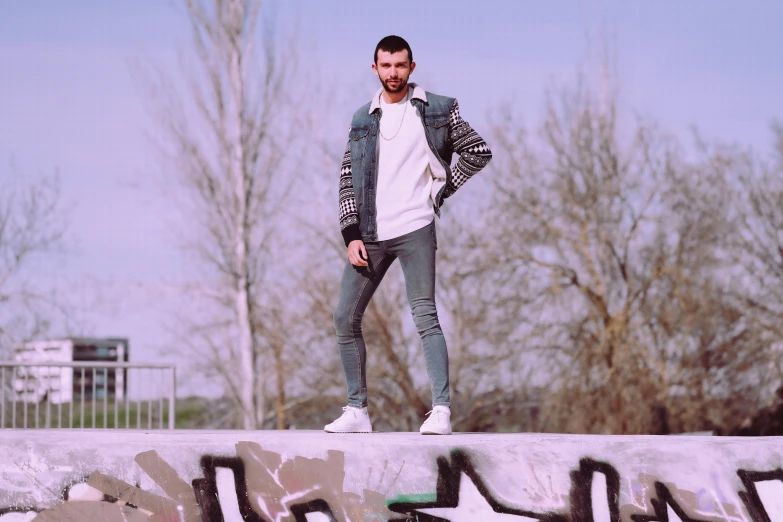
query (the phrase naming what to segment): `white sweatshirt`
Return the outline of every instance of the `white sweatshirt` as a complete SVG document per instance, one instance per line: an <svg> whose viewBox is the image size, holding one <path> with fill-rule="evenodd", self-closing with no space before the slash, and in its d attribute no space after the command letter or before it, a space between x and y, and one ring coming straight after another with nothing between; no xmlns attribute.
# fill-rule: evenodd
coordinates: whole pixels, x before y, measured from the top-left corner
<svg viewBox="0 0 783 522"><path fill-rule="evenodd" d="M380 123L379 150L379 161L376 199L378 240L382 241L396 238L426 226L434 219L433 201L431 193L433 189L433 178L430 162L431 153L427 144L423 126L417 110L410 102L412 87L406 97L396 104L387 104L381 95L381 105L382 115ZM439 170L444 170L438 165Z"/></svg>

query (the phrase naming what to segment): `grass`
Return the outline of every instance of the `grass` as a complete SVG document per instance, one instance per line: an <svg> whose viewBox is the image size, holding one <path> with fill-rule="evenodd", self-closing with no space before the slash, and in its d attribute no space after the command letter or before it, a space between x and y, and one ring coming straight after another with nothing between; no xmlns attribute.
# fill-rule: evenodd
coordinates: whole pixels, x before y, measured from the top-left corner
<svg viewBox="0 0 783 522"><path fill-rule="evenodd" d="M168 400L159 400L131 402L107 400L105 404L101 398L94 402L86 398L83 404L79 399L73 403L55 404L44 402L38 404L30 403L6 401L0 412L0 428L86 428L153 429L168 428ZM175 417L179 417L178 410Z"/></svg>

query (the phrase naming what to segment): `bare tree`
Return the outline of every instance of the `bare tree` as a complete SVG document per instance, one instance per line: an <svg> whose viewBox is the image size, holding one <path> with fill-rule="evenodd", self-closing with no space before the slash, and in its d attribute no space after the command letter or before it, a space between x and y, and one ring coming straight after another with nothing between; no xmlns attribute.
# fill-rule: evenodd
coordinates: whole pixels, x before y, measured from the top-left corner
<svg viewBox="0 0 783 522"><path fill-rule="evenodd" d="M778 339L783 339L783 329L780 322L783 317L783 232L783 125L777 124L773 126L774 147L770 158L764 159L749 151L740 151L735 148L723 148L718 152L723 159L723 165L731 179L735 182L737 201L736 210L741 224L735 249L738 261L744 269L750 292L746 294L746 304L752 307L767 327L774 331Z"/></svg>
<svg viewBox="0 0 783 522"><path fill-rule="evenodd" d="M198 367L207 376L220 380L234 408L221 420L250 430L261 426L265 416L264 393L267 371L261 360L267 348L280 346L280 340L269 335L273 330L263 325L273 318L264 312L264 296L275 276L275 243L283 234L274 235L292 182L295 162L287 155L296 116L288 110L286 84L295 65L291 47L280 53L271 23L262 23L261 0L216 0L212 2L189 0L184 1L195 48L195 64L188 70L189 84L186 93L169 86L176 83L164 75L155 85L154 95L165 95L154 108L171 147L166 151L180 183L189 222L198 234L187 246L203 266L202 281L189 287L206 306L200 315L191 315L187 345L199 359Z"/></svg>
<svg viewBox="0 0 783 522"><path fill-rule="evenodd" d="M538 142L510 118L495 123L494 143L498 151L492 177L496 183L492 229L496 233L494 253L514 284L522 274L527 281L518 288L527 294L530 305L522 309L523 316L534 320L522 349L550 386L539 430L611 433L659 433L716 427L730 420L742 398L758 397L751 377L769 361L769 346L759 329L746 321L742 308L726 296L730 287L727 276L731 269L728 239L735 231L733 222L723 210L730 207L730 195L720 170L721 158L712 156L688 163L678 144L644 121L620 133L615 102L598 100L582 87L551 101Z"/></svg>
<svg viewBox="0 0 783 522"><path fill-rule="evenodd" d="M67 228L67 216L61 206L59 176L46 177L28 184L22 184L9 176L3 182L3 190L0 194L0 352L6 351L18 343L38 336L47 330L55 316L68 314L52 289L37 284L27 269L43 257L60 256L64 251L63 239Z"/></svg>

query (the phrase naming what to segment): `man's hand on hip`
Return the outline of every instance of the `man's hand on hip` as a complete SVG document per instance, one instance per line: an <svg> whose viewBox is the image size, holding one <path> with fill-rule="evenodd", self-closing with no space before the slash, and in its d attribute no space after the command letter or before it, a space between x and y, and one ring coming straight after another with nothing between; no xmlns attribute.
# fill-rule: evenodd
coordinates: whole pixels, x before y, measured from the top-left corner
<svg viewBox="0 0 783 522"><path fill-rule="evenodd" d="M354 240L349 243L348 248L348 258L352 265L359 266L368 266L368 257L363 240Z"/></svg>

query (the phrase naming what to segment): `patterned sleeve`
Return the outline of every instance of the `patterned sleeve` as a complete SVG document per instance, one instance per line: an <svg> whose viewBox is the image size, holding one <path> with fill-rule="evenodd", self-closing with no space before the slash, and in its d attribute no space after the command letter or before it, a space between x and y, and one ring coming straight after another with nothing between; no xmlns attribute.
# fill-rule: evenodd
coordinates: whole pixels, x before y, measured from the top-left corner
<svg viewBox="0 0 783 522"><path fill-rule="evenodd" d="M345 150L340 172L339 187L339 216L341 232L343 236L346 247L352 240L361 239L361 234L359 228L359 218L355 200L355 195L353 187L352 176L350 148L350 138Z"/></svg>
<svg viewBox="0 0 783 522"><path fill-rule="evenodd" d="M451 195L471 177L484 168L492 158L491 150L482 137L460 116L458 103L455 99L450 111L450 138L454 152L459 155L458 162L451 168L452 174L451 184L447 188L443 196L447 197Z"/></svg>

